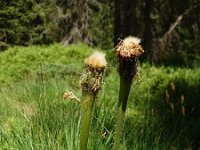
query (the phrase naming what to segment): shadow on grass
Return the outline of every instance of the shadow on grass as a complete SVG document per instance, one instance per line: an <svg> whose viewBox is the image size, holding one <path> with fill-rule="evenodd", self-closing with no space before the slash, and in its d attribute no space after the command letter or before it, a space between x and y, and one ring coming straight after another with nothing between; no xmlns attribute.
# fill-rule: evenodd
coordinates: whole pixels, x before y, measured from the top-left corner
<svg viewBox="0 0 200 150"><path fill-rule="evenodd" d="M125 128L126 133L126 137L125 137L127 145L131 148L140 149L196 149L200 149L200 101L199 103L200 97L200 80L193 81L187 80L183 78L176 78L169 81L167 85L161 89L154 89L152 89L157 87L155 86L149 88L154 92L150 93L149 99L143 105L143 107L135 107L135 110L139 113L136 115L127 115ZM155 91L159 90L159 92Z"/></svg>

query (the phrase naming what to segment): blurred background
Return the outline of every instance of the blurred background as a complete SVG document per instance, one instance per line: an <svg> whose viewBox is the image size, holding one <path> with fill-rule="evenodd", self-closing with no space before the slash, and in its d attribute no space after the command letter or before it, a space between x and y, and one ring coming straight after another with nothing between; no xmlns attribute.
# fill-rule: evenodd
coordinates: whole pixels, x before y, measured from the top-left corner
<svg viewBox="0 0 200 150"><path fill-rule="evenodd" d="M175 65L183 65L190 66L195 63L199 63L200 59L200 4L198 0L155 0L147 0L143 1L135 0L60 0L19 0L17 1L7 0L5 1L0 1L0 50L3 51L15 45L21 45L25 46L39 44L49 44L55 42L60 42L65 46L71 43L83 42L92 46L104 49L112 49L117 43L118 38L124 39L123 38L130 35L137 36L142 39L142 44L146 52L144 59L156 64Z"/></svg>

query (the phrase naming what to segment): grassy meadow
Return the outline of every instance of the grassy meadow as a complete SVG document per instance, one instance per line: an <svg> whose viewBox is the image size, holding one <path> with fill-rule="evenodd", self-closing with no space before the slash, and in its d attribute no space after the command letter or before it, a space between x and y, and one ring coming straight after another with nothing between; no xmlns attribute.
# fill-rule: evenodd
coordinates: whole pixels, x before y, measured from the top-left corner
<svg viewBox="0 0 200 150"><path fill-rule="evenodd" d="M84 59L92 53L93 49L83 44L72 45L65 47L58 44L53 44L48 46L13 47L6 51L0 53L0 149L10 149L29 150L33 149L44 150L48 149L53 150L77 150L79 143L80 109L80 104L74 100L70 99L63 99L64 92L71 91L78 97L82 97L79 83L82 73L84 73ZM154 150L158 149L167 150L200 149L200 143L200 67L187 68L154 66L147 63L140 63L140 73L135 79L130 94L126 116L125 135L121 149L124 150ZM93 116L88 146L90 150L107 150L112 148L115 125L115 109L117 105L119 86L119 77L117 71L117 62L113 51L104 51L107 55L108 66L105 73L103 87L98 95Z"/></svg>

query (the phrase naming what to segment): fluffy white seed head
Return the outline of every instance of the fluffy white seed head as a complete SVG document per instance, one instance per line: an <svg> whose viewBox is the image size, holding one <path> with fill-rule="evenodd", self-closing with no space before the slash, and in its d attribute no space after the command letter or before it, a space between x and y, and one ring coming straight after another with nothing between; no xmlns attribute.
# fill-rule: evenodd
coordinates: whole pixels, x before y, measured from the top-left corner
<svg viewBox="0 0 200 150"><path fill-rule="evenodd" d="M140 44L141 41L142 40L136 37L130 36L128 37L126 37L123 41L124 45L128 45L127 46L132 43L136 44Z"/></svg>
<svg viewBox="0 0 200 150"><path fill-rule="evenodd" d="M86 66L88 66L92 68L96 69L100 68L98 69L105 68L107 64L105 57L105 54L102 52L98 51L94 51L92 55L90 55L87 59L86 57L85 62Z"/></svg>

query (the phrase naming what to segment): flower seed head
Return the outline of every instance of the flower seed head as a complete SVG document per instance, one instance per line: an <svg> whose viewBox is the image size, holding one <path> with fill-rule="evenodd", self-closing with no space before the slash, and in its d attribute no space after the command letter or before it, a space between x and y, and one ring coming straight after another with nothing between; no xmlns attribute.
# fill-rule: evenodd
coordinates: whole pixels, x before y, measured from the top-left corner
<svg viewBox="0 0 200 150"><path fill-rule="evenodd" d="M125 38L124 41L123 41L125 45L129 45L131 43L140 44L141 41L142 40L136 37L128 36L130 37Z"/></svg>
<svg viewBox="0 0 200 150"><path fill-rule="evenodd" d="M126 38L119 43L116 47L116 53L118 58L120 58L128 60L133 60L137 59L140 55L144 53L144 51L140 44L138 43L140 43L140 39L136 37L132 37L130 36Z"/></svg>
<svg viewBox="0 0 200 150"><path fill-rule="evenodd" d="M83 93L84 92L88 92L97 93L101 88L103 81L103 76L104 70L107 64L106 62L105 55L104 53L98 51L94 51L92 55L85 59L86 70L86 74L83 75L80 83L82 88Z"/></svg>
<svg viewBox="0 0 200 150"><path fill-rule="evenodd" d="M86 57L85 62L86 66L87 66L94 69L102 69L106 67L107 63L105 58L105 54L99 51L94 51L92 55L90 55L87 59Z"/></svg>
<svg viewBox="0 0 200 150"><path fill-rule="evenodd" d="M122 77L131 80L132 80L135 75L137 74L138 70L138 58L142 53L143 55L144 51L140 44L140 39L136 37L132 37L130 36L121 41L119 43L116 47L116 54L118 58L119 64L119 68L118 70L121 78Z"/></svg>

